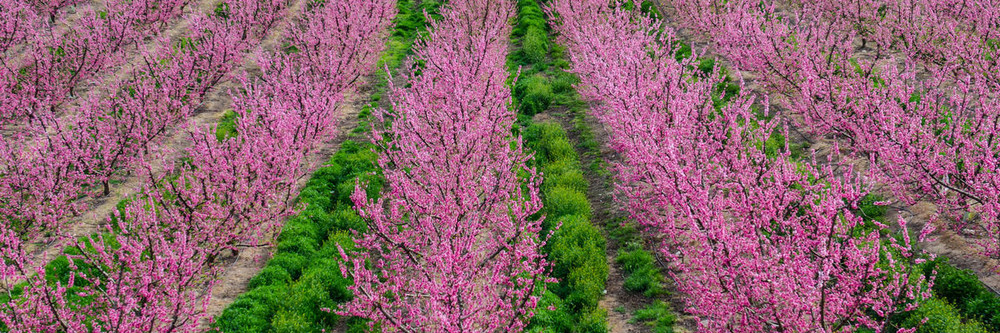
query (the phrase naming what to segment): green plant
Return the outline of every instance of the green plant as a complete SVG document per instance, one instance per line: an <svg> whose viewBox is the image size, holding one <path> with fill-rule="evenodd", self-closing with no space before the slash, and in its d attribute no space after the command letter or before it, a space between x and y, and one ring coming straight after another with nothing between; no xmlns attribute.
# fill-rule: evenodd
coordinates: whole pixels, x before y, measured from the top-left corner
<svg viewBox="0 0 1000 333"><path fill-rule="evenodd" d="M293 333L319 331L312 327L311 323L304 314L294 311L282 310L277 313L272 321L273 332L280 333Z"/></svg>
<svg viewBox="0 0 1000 333"><path fill-rule="evenodd" d="M556 161L562 161L565 168L579 168L578 163L578 155L572 144L568 140L562 127L557 124L548 122L529 125L523 135L528 147L532 149L535 153L535 157L538 163L546 167Z"/></svg>
<svg viewBox="0 0 1000 333"><path fill-rule="evenodd" d="M917 328L917 333L984 333L988 332L979 322L972 320L963 321L962 317L958 313L954 306L943 300L938 298L932 298L925 301L903 321L902 327L913 328Z"/></svg>
<svg viewBox="0 0 1000 333"><path fill-rule="evenodd" d="M575 89L572 87L579 82L579 79L573 74L563 71L557 71L552 82L552 89L554 93L562 95L567 94L575 94Z"/></svg>
<svg viewBox="0 0 1000 333"><path fill-rule="evenodd" d="M292 278L288 271L283 268L276 266L267 266L250 280L248 286L251 290L260 287L274 285L283 285L291 282Z"/></svg>
<svg viewBox="0 0 1000 333"><path fill-rule="evenodd" d="M517 23L512 32L513 37L521 37L525 35L530 28L538 28L545 29L547 25L545 16L540 7L533 0L520 0L518 4L518 16Z"/></svg>
<svg viewBox="0 0 1000 333"><path fill-rule="evenodd" d="M605 258L606 242L600 231L589 223L587 216L571 215L559 219L561 226L550 241L551 247L550 258L554 263L552 271L554 277L560 280L557 286L553 288L556 294L562 297L570 308L575 310L594 309L603 293L605 284L609 271Z"/></svg>
<svg viewBox="0 0 1000 333"><path fill-rule="evenodd" d="M616 263L621 265L622 269L626 276L624 283L624 288L631 291L643 293L650 297L658 295L664 292L662 285L663 277L655 263L655 259L652 254L644 250L637 243L633 243L626 249L620 250L616 259Z"/></svg>
<svg viewBox="0 0 1000 333"><path fill-rule="evenodd" d="M582 193L586 192L589 185L582 172L575 163L554 163L545 167L543 171L545 182L543 186L547 189L558 187L562 187Z"/></svg>
<svg viewBox="0 0 1000 333"><path fill-rule="evenodd" d="M519 63L526 65L537 65L545 61L549 51L549 43L547 33L543 28L532 26L527 29L522 41L522 48L519 55L520 60Z"/></svg>
<svg viewBox="0 0 1000 333"><path fill-rule="evenodd" d="M542 112L548 109L554 97L551 84L547 77L537 74L517 81L514 90L515 98L519 99L520 112L527 115L534 115Z"/></svg>
<svg viewBox="0 0 1000 333"><path fill-rule="evenodd" d="M925 268L925 272L929 273L933 270L937 272L933 289L935 296L952 304L964 317L974 319L980 322L985 326L994 331L1000 331L1000 297L987 289L972 271L959 269L949 264L945 258L941 258L929 263Z"/></svg>
<svg viewBox="0 0 1000 333"><path fill-rule="evenodd" d="M590 203L584 193L575 190L560 186L545 192L545 203L544 208L549 219L557 219L564 216L577 215L589 218L591 211Z"/></svg>
<svg viewBox="0 0 1000 333"><path fill-rule="evenodd" d="M1000 332L1000 298L991 293L982 293L976 297L967 300L963 307L965 309L967 317L972 318L977 320L994 332Z"/></svg>
<svg viewBox="0 0 1000 333"><path fill-rule="evenodd" d="M963 304L981 294L987 292L980 281L971 271L958 269L953 266L946 264L940 264L945 261L940 261L935 267L937 274L933 289L936 296L943 298L955 304Z"/></svg>
<svg viewBox="0 0 1000 333"><path fill-rule="evenodd" d="M238 115L234 111L230 110L226 110L221 117L218 122L216 129L216 136L217 140L221 142L229 138L235 137L239 134L236 128L236 120L238 119Z"/></svg>
<svg viewBox="0 0 1000 333"><path fill-rule="evenodd" d="M676 321L676 317L673 313L669 305L661 301L657 301L643 309L641 309L636 311L631 321L634 322L641 322L652 327L654 332L659 333L673 333L673 327Z"/></svg>

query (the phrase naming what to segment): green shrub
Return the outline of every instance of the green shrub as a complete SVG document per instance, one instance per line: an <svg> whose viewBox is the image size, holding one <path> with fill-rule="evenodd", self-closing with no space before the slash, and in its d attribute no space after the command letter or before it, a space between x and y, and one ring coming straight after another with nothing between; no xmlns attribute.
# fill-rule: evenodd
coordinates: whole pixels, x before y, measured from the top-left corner
<svg viewBox="0 0 1000 333"><path fill-rule="evenodd" d="M300 215L295 215L297 216L290 217L283 228L277 240L279 244L286 241L302 238L315 239L320 239L321 237L319 228L307 217Z"/></svg>
<svg viewBox="0 0 1000 333"><path fill-rule="evenodd" d="M701 58L698 65L698 69L705 74L711 74L715 69L716 63L714 59L710 58Z"/></svg>
<svg viewBox="0 0 1000 333"><path fill-rule="evenodd" d="M309 206L297 215L302 218L315 228L317 235L317 240L321 240L331 229L335 228L336 222L333 216L329 213L316 207Z"/></svg>
<svg viewBox="0 0 1000 333"><path fill-rule="evenodd" d="M541 123L539 124L533 124L526 129L524 133L524 139L529 147L534 151L536 160L547 168L558 161L566 164L561 166L565 170L568 168L579 168L577 152L573 146L568 140L564 131L560 125L553 123Z"/></svg>
<svg viewBox="0 0 1000 333"><path fill-rule="evenodd" d="M311 188L322 189L328 191L332 189L328 185L335 183L342 173L342 166L335 166L331 163L330 165L319 168L312 174L307 182L306 187ZM327 210L328 209L333 207L326 206Z"/></svg>
<svg viewBox="0 0 1000 333"><path fill-rule="evenodd" d="M301 237L296 238L290 238L278 243L277 250L279 253L284 252L292 253L300 255L306 258L311 257L316 251L317 240L315 238Z"/></svg>
<svg viewBox="0 0 1000 333"><path fill-rule="evenodd" d="M927 273L935 269L937 273L933 289L935 295L953 304L961 313L964 317L975 319L994 331L1000 332L1000 298L984 286L972 271L959 269L949 264L946 258L940 258L924 267Z"/></svg>
<svg viewBox="0 0 1000 333"><path fill-rule="evenodd" d="M961 305L983 293L988 292L979 280L971 271L958 269L953 266L946 264L936 264L937 275L933 289L936 296L946 299L952 303Z"/></svg>
<svg viewBox="0 0 1000 333"><path fill-rule="evenodd" d="M270 265L268 265L249 281L248 289L254 289L265 286L274 285L284 285L291 282L292 278L288 271L281 267Z"/></svg>
<svg viewBox="0 0 1000 333"><path fill-rule="evenodd" d="M877 205L874 203L884 200L884 199L875 195L869 194L861 199L858 205L859 207L860 216L870 219L882 222L885 222L885 217L888 210L888 206L882 205Z"/></svg>
<svg viewBox="0 0 1000 333"><path fill-rule="evenodd" d="M578 319L578 325L575 332L586 333L608 333L607 314L606 310L600 309L596 309L584 314Z"/></svg>
<svg viewBox="0 0 1000 333"><path fill-rule="evenodd" d="M270 323L274 312L278 310L287 298L283 286L266 286L253 289L242 295L222 313L214 325L221 332L267 332L271 327Z"/></svg>
<svg viewBox="0 0 1000 333"><path fill-rule="evenodd" d="M968 300L964 305L967 317L977 320L994 332L1000 332L1000 299L990 292L985 292L974 298Z"/></svg>
<svg viewBox="0 0 1000 333"><path fill-rule="evenodd" d="M236 137L238 133L236 125L236 120L238 119L238 115L234 111L230 110L226 110L223 114L223 116L218 120L218 124L216 128L216 137L219 142L225 141L226 139Z"/></svg>
<svg viewBox="0 0 1000 333"><path fill-rule="evenodd" d="M545 61L549 51L549 42L547 33L543 28L535 27L529 27L526 32L522 40L522 47L520 51L521 64L526 65L537 65L542 63Z"/></svg>
<svg viewBox="0 0 1000 333"><path fill-rule="evenodd" d="M656 267L645 267L628 275L625 280L623 286L625 289L636 292L640 292L649 297L654 297L663 294L662 280L663 278L659 271Z"/></svg>
<svg viewBox="0 0 1000 333"><path fill-rule="evenodd" d="M571 73L559 71L555 77L552 83L552 89L555 94L566 94L575 92L573 85L579 83L578 77Z"/></svg>
<svg viewBox="0 0 1000 333"><path fill-rule="evenodd" d="M551 170L558 167L561 173L580 169L577 152L571 143L563 137L549 141L539 146L543 155L547 162L546 169Z"/></svg>
<svg viewBox="0 0 1000 333"><path fill-rule="evenodd" d="M292 279L297 279L301 274L302 269L309 263L309 259L299 254L291 253L279 253L272 258L272 259L268 261L268 265L271 265L285 269L291 275Z"/></svg>
<svg viewBox="0 0 1000 333"><path fill-rule="evenodd" d="M640 9L643 14L656 18L661 16L660 12L655 3L649 0L645 0L641 2Z"/></svg>
<svg viewBox="0 0 1000 333"><path fill-rule="evenodd" d="M547 215L547 219L558 219L565 216L577 215L589 218L591 211L590 203L584 193L563 187L555 187L550 190L545 192L545 203L544 208Z"/></svg>
<svg viewBox="0 0 1000 333"><path fill-rule="evenodd" d="M367 224L349 205L338 209L332 213L332 219L334 222L333 228L337 230L354 230L363 232L367 230Z"/></svg>
<svg viewBox="0 0 1000 333"><path fill-rule="evenodd" d="M941 299L937 298L932 298L925 301L903 321L902 327L912 328L917 327L917 333L984 333L988 332L979 322L971 320L964 322L958 312L952 305ZM926 318L926 322L922 323L921 322Z"/></svg>
<svg viewBox="0 0 1000 333"><path fill-rule="evenodd" d="M632 321L644 323L652 327L654 333L672 333L676 318L669 305L661 301L656 301L656 302L646 307L646 308L635 311Z"/></svg>
<svg viewBox="0 0 1000 333"><path fill-rule="evenodd" d="M653 266L655 262L655 259L652 254L644 250L637 244L629 244L626 248L620 250L616 258L616 263L620 265L622 269L626 274L635 272L647 267Z"/></svg>
<svg viewBox="0 0 1000 333"><path fill-rule="evenodd" d="M579 168L555 169L551 167L555 166L559 167L562 165L551 164L544 169L544 180L543 187L546 189L557 187L562 187L585 194L588 188L588 182Z"/></svg>
<svg viewBox="0 0 1000 333"><path fill-rule="evenodd" d="M224 311L222 315L218 318L214 327L220 332L241 332L239 333L266 332L270 327L270 322L266 317L258 314L268 312L261 307L248 308L240 307L236 307L234 303Z"/></svg>
<svg viewBox="0 0 1000 333"><path fill-rule="evenodd" d="M317 186L308 186L302 190L299 195L299 200L319 209L325 210L330 208L332 204L332 199L330 196L329 190L324 189Z"/></svg>
<svg viewBox="0 0 1000 333"><path fill-rule="evenodd" d="M553 288L555 293L563 298L567 306L575 311L594 309L602 295L609 271L605 256L606 241L598 229L591 225L588 218L582 215L563 216L559 221L563 225L555 233L550 241L551 247L549 257L554 263L552 273L560 282Z"/></svg>
<svg viewBox="0 0 1000 333"><path fill-rule="evenodd" d="M643 293L650 297L658 295L664 292L662 285L663 277L655 263L655 259L652 254L644 250L636 244L632 244L628 249L619 251L616 261L621 267L626 276L624 283L624 288L631 291Z"/></svg>
<svg viewBox="0 0 1000 333"><path fill-rule="evenodd" d="M530 324L526 332L536 333L549 332L572 332L575 325L574 315L567 311L560 297L550 290L542 294L539 300L535 315L531 320Z"/></svg>
<svg viewBox="0 0 1000 333"><path fill-rule="evenodd" d="M536 74L526 78L518 80L514 88L514 98L518 100L521 113L527 115L534 115L542 112L548 109L554 96L551 84L548 78L540 74Z"/></svg>
<svg viewBox="0 0 1000 333"><path fill-rule="evenodd" d="M310 320L302 313L292 310L282 310L277 313L272 321L273 332L278 333L289 333L312 332L320 331L314 328Z"/></svg>
<svg viewBox="0 0 1000 333"><path fill-rule="evenodd" d="M336 190L338 195L337 198L338 201L347 203L351 202L351 198L357 186L360 184L369 198L378 196L381 192L384 183L382 176L378 174L370 173L366 172L350 178L344 180L338 185Z"/></svg>
<svg viewBox="0 0 1000 333"><path fill-rule="evenodd" d="M578 313L567 307L559 296L547 290L540 298L538 307L536 309L536 313L525 332L538 333L605 333L608 331L607 324L607 313L600 309Z"/></svg>
<svg viewBox="0 0 1000 333"><path fill-rule="evenodd" d="M526 35L529 29L534 28L540 28L544 29L546 26L546 17L536 3L531 3L523 2L519 4L519 10L517 23L512 32L514 37L521 37Z"/></svg>
<svg viewBox="0 0 1000 333"><path fill-rule="evenodd" d="M335 261L331 266L332 259L325 259L314 263L301 279L293 284L289 289L288 298L285 305L285 310L296 314L289 319L296 319L312 324L309 326L332 326L336 324L337 316L322 309L336 308L338 304L349 300L349 298L333 297L331 291L338 287L346 287L351 282L340 277ZM277 329L278 324L273 324Z"/></svg>

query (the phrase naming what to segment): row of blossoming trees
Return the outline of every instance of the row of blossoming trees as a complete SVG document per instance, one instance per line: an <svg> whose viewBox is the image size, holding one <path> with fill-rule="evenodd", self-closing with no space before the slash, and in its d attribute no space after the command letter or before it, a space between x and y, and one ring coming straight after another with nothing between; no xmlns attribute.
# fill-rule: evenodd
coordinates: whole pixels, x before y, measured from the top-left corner
<svg viewBox="0 0 1000 333"><path fill-rule="evenodd" d="M80 88L86 89L87 82L126 62L128 52L136 50L145 38L156 36L187 7L189 1L111 1L98 8L93 5L80 5L72 15L59 10L78 1L61 1L56 3L30 2L19 0L4 0L0 5L0 53L6 54L0 61L0 106L5 111L0 117L0 122L7 124L23 120L45 122L44 112L60 112Z"/></svg>
<svg viewBox="0 0 1000 333"><path fill-rule="evenodd" d="M788 129L776 118L754 111L755 98L746 92L721 97L726 104L712 103L724 82L718 70L707 75L697 69L695 59L677 60L674 36L657 22L613 1L598 0L552 1L549 11L573 61L572 70L581 77L580 92L593 103L593 113L609 131L610 145L620 154L618 198L654 239L661 239L660 252L668 260L679 289L687 296L688 311L703 318L702 329L713 331L754 332L770 331L829 332L866 328L886 330L891 314L913 309L926 292L923 275L914 269L916 258L903 220L898 221L904 235L899 239L882 236L890 230L885 224L869 223L855 212L861 200L873 189L872 180L833 157L828 161L794 161L787 146L769 155L765 143L775 135L787 136ZM822 20L828 14L807 11L755 16L757 22L741 16L771 7L758 1L693 2L677 1L687 15L725 12L707 22L726 26L730 30L713 30L715 38L741 53L729 54L736 59L759 59L761 68L785 68L807 62L840 64L839 74L852 71L851 58L830 53L829 45L812 45L806 37L843 38L839 33L826 31L790 35L775 26L789 19ZM802 107L831 102L831 95L867 86L866 94L897 94L892 104L905 111L910 95L894 90L890 81L875 82L868 76L841 81L840 89L832 89L828 81L806 79L804 85L825 91L809 102L794 99L788 107ZM844 122L894 135L906 131L851 114L840 114ZM787 73L778 72L768 82L786 88ZM771 57L792 51L815 52L793 59ZM887 111L880 106L867 104L850 110L877 112ZM859 144L887 144L864 136L854 141ZM839 102L863 104L861 99L835 96ZM828 109L812 109L814 115L833 115ZM769 36L767 40L738 39L749 36ZM787 49L769 50L774 43L782 43Z"/></svg>
<svg viewBox="0 0 1000 333"><path fill-rule="evenodd" d="M340 310L344 313L372 319L385 331L415 332L522 331L537 301L538 290L545 278L546 263L538 248L545 242L540 236L541 220L533 216L541 207L538 190L540 179L533 168L526 166L527 158L519 137L510 132L517 114L512 109L506 62L511 21L516 12L514 0L451 0L429 28L430 32L414 46L413 67L401 75L406 85L392 84L388 93L391 106L373 111L372 139L380 151L379 162L388 183L388 190L376 199L368 198L360 184L353 197L359 213L368 220L369 230L357 244L361 252L344 271L354 278L355 299Z"/></svg>
<svg viewBox="0 0 1000 333"><path fill-rule="evenodd" d="M5 119L0 176L0 243L0 291L0 327L13 332L82 331L193 331L201 322L219 270L219 255L270 240L291 208L297 181L310 170L306 157L334 134L338 102L373 70L395 10L391 0L309 2L301 16L282 25L289 2L241 0L225 2L209 14L195 12L186 18L187 29L180 37L154 39L152 47L137 47L139 57L124 67L125 78L99 87L65 109L44 96L32 101L54 107L28 107L23 103L2 104L4 115L25 115ZM128 174L142 178L141 186L97 235L73 235L66 221L86 209L80 196L107 194L108 180ZM96 17L122 30L112 38L130 38L134 44L156 30L138 30L138 26L164 26L184 3L131 1L108 4L106 11ZM230 92L237 117L234 136L218 137L213 127L183 126L208 93L221 82L235 78L240 87ZM4 21L3 41L15 48L36 38L53 38L54 43L72 43L78 36L38 18L29 3L15 6L4 3L0 10L19 21ZM28 85L22 82L48 80L45 75L105 75L92 68L46 68L31 76L41 65L26 60L16 72L16 90ZM37 244L44 235L57 235L55 246L66 259L64 268L46 271L47 258ZM288 48L275 51L260 50L257 45L275 26L283 29ZM95 39L89 45L110 62L124 56L123 46L92 45L111 41ZM172 131L187 139L184 147L175 152L158 145ZM236 72L246 54L253 52L260 74ZM47 55L29 47L22 54L9 49L13 61ZM88 56L58 51L58 60L86 64ZM170 14L146 22L134 16L169 8ZM151 7L118 13L110 8L142 5ZM72 81L50 81L73 89Z"/></svg>
<svg viewBox="0 0 1000 333"><path fill-rule="evenodd" d="M9 110L21 110L27 118L5 124L5 134L0 145L0 158L5 170L0 189L8 203L1 208L4 216L16 221L13 229L23 238L29 238L45 233L57 232L65 227L66 217L82 210L76 199L83 195L108 195L110 181L135 169L143 156L155 151L171 127L186 120L203 101L209 91L231 75L246 52L257 46L269 29L277 23L286 4L279 1L234 3L227 11L213 14L196 13L188 18L189 29L175 41L157 38L151 46L140 51L139 59L122 69L125 78L97 86L90 93L64 108L35 108L17 104L9 105ZM53 69L54 75L62 75L62 70ZM49 78L39 77L31 81L45 81ZM74 39L76 36L61 36L61 39ZM29 63L27 69L38 67Z"/></svg>
<svg viewBox="0 0 1000 333"><path fill-rule="evenodd" d="M904 204L930 198L957 226L982 228L986 236L979 244L987 255L997 254L997 125L996 103L998 46L994 32L998 12L988 3L923 0L901 1L674 1L683 25L705 35L739 69L754 72L786 113L779 117L767 113L771 100L755 98L745 87L728 95L719 88L727 83L719 68L709 74L697 69L697 58L680 59L674 36L657 21L633 11L629 2L601 0L553 0L546 8L569 51L582 95L591 101L594 115L609 130L611 146L619 153L617 198L659 245L691 312L701 317L702 330L735 332L891 330L892 315L913 309L930 294L904 219L894 229L857 213L863 201L883 183ZM392 88L392 109L377 110L373 139L382 152L380 163L391 186L383 198L371 200L359 188L354 200L373 228L359 243L364 252L344 271L355 278L356 299L341 312L373 319L385 330L442 331L521 329L533 306L531 282L544 279L544 262L534 251L540 244L537 225L526 218L537 209L534 172L525 167L518 140L506 131L512 120L505 104L509 98L498 74L510 7L493 1L453 1L418 50L414 72L404 76L408 86ZM784 139L793 121L813 134L835 139L834 151L825 159L796 160ZM859 170L850 161L858 159L868 162ZM928 226L919 233L921 239L933 230ZM772 152L773 141L785 145Z"/></svg>

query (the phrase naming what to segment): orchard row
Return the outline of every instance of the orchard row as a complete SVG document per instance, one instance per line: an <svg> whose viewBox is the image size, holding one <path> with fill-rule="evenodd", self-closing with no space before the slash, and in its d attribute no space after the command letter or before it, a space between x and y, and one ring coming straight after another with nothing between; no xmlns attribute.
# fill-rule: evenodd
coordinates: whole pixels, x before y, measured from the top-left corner
<svg viewBox="0 0 1000 333"><path fill-rule="evenodd" d="M106 4L99 9L85 5L72 15L40 4L4 2L4 62L4 127L2 200L3 304L0 319L5 331L24 332L63 331L195 331L200 324L221 267L221 256L268 242L294 208L297 181L309 172L308 157L334 135L338 103L371 71L384 46L381 40L394 14L393 3L385 1L309 3L301 14L286 20L290 2L237 1L221 3L211 11L188 13L176 36L160 36L166 26L183 12L188 3L134 1ZM86 211L84 196L107 197L112 179L137 177L140 184L96 234L74 234L71 217ZM229 131L219 135L213 125L187 124L208 93L226 81L239 88L229 91L235 120ZM277 34L287 49L269 50L260 45L269 34ZM85 95L61 101L82 85L89 89ZM253 71L238 70L247 57L259 68ZM185 138L183 145L167 145L169 135Z"/></svg>

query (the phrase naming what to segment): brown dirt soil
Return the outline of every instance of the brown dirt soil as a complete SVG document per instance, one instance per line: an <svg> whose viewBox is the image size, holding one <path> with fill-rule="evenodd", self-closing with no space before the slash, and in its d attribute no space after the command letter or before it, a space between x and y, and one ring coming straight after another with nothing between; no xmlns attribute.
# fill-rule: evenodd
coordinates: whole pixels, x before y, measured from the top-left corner
<svg viewBox="0 0 1000 333"><path fill-rule="evenodd" d="M958 268L971 270L985 285L995 293L1000 292L1000 276L995 272L1000 265L1000 261L981 255L975 246L974 242L977 236L962 230L956 231L943 220L939 219L932 225L937 229L929 235L926 241L917 244L920 249L935 256L948 258L950 264ZM908 221L907 226L911 233L918 232L931 220L937 209L933 203L924 201L908 207L891 207L887 217L887 221L895 221L898 215Z"/></svg>

